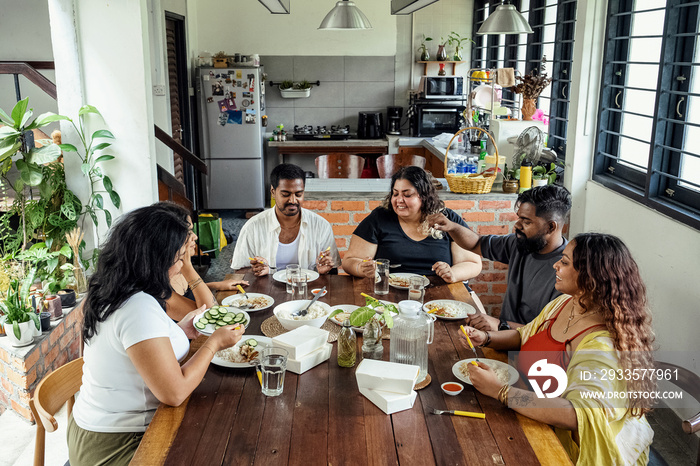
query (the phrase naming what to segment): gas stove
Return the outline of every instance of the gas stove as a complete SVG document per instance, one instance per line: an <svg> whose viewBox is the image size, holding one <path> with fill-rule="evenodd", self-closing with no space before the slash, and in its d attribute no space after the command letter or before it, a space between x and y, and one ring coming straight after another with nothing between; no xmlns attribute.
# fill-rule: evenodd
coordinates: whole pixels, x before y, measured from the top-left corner
<svg viewBox="0 0 700 466"><path fill-rule="evenodd" d="M349 132L349 126L332 125L329 131L326 126L316 126L316 128L310 125L299 126L295 124L292 136L294 140L343 140L355 137L357 136L353 133Z"/></svg>

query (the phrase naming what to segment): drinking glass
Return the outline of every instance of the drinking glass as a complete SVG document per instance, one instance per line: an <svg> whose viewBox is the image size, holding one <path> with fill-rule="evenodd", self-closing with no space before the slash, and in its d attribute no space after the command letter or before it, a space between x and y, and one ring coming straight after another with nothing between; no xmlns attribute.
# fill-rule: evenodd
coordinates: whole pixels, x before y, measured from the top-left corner
<svg viewBox="0 0 700 466"><path fill-rule="evenodd" d="M300 268L299 264L288 264L286 267L286 289L287 293L292 294L292 276L300 271Z"/></svg>
<svg viewBox="0 0 700 466"><path fill-rule="evenodd" d="M277 347L269 347L262 350L261 358L262 388L262 393L267 396L278 396L282 394L283 390L288 353L285 349Z"/></svg>
<svg viewBox="0 0 700 466"><path fill-rule="evenodd" d="M292 276L292 300L303 300L307 299L307 292L308 284L307 286L308 279L307 274L303 273L297 273Z"/></svg>
<svg viewBox="0 0 700 466"><path fill-rule="evenodd" d="M389 269L390 261L387 259L376 259L375 262L376 271L375 274L375 281L374 290L375 294L382 295L388 294L389 290Z"/></svg>
<svg viewBox="0 0 700 466"><path fill-rule="evenodd" d="M408 299L417 301L422 304L424 300L425 286L425 281L424 277L420 276L410 276L409 280Z"/></svg>

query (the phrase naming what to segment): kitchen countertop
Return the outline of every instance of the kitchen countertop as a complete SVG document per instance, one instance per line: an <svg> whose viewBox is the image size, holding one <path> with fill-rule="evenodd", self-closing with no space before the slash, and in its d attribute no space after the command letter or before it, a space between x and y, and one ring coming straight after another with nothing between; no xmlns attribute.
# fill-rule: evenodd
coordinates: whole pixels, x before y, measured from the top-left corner
<svg viewBox="0 0 700 466"><path fill-rule="evenodd" d="M351 139L341 140L319 139L317 140L298 140L276 141L268 141L267 143L269 147L283 148L293 148L297 147L301 148L306 147L336 147L340 148L347 147L388 147L389 143L386 139Z"/></svg>

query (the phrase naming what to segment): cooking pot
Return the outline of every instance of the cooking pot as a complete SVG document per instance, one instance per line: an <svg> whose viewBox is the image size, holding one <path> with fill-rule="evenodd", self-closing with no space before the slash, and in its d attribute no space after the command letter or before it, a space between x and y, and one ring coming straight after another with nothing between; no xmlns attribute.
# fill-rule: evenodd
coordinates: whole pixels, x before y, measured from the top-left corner
<svg viewBox="0 0 700 466"><path fill-rule="evenodd" d="M359 112L358 123L358 139L380 139L384 137L384 133L383 116L381 112Z"/></svg>

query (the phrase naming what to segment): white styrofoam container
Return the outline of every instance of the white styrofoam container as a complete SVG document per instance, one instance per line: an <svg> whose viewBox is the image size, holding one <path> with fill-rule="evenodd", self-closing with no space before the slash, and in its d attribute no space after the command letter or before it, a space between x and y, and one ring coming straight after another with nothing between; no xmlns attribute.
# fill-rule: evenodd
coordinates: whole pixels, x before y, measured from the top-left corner
<svg viewBox="0 0 700 466"><path fill-rule="evenodd" d="M405 395L378 390L374 390L362 387L359 388L361 394L365 396L384 412L387 414L392 414L396 412L412 408L418 392L412 390L410 394Z"/></svg>
<svg viewBox="0 0 700 466"><path fill-rule="evenodd" d="M288 359L287 364L287 370L297 374L301 374L329 359L332 351L332 344L326 342L322 347L306 355L298 360L292 359Z"/></svg>
<svg viewBox="0 0 700 466"><path fill-rule="evenodd" d="M287 350L289 354L288 359L298 360L302 358L306 355L323 347L328 338L329 332L323 329L307 326L302 326L293 330L273 338L272 339L272 346L276 346L281 347Z"/></svg>
<svg viewBox="0 0 700 466"><path fill-rule="evenodd" d="M358 366L355 374L358 387L395 393L405 395L411 394L420 370L420 366L414 365L402 364L370 359L364 359Z"/></svg>

